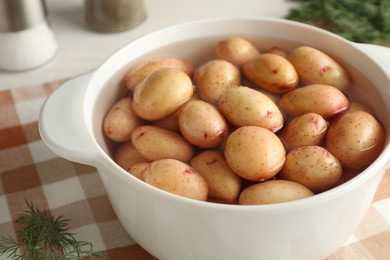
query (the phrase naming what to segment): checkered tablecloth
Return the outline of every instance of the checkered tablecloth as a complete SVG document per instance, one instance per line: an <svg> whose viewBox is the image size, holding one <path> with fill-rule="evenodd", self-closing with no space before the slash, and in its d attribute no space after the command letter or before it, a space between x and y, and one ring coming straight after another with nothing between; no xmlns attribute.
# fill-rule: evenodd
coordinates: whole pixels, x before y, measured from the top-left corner
<svg viewBox="0 0 390 260"><path fill-rule="evenodd" d="M66 81L64 79L44 84L0 91L0 236L10 235L15 237L15 229L14 220L19 213L26 209L26 199L34 204L37 208L50 210L53 215L57 216L61 215L71 220L69 224L70 231L75 233L78 240L88 241L92 242L95 250L106 251L109 259L125 259L140 260L155 259L132 240L123 229L116 216L111 206L99 176L95 168L68 161L57 156L48 149L40 138L38 131L38 118L41 106L48 95ZM376 194L375 198L365 218L344 246L328 259L333 260L341 259L346 260L390 259L390 169L385 175Z"/></svg>

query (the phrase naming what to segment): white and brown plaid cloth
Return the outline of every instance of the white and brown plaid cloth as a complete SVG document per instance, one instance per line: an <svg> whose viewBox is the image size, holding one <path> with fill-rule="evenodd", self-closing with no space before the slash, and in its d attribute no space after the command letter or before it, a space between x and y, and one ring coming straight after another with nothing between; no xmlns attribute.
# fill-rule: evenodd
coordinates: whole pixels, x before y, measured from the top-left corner
<svg viewBox="0 0 390 260"><path fill-rule="evenodd" d="M14 222L18 214L27 208L25 200L31 201L36 208L49 210L55 216L62 216L70 221L69 225L70 231L75 233L77 239L92 242L95 250L105 251L109 259L121 259L144 260L155 259L137 244L124 230L118 220L111 206L99 176L95 168L68 161L57 156L47 148L40 138L38 131L38 118L41 107L47 96L67 80L58 80L49 83L19 88L7 89L0 91L0 236L9 236L16 237L15 226ZM327 259L331 260L341 259L348 260L390 259L390 170L388 170L382 181L371 206L363 221L344 246Z"/></svg>

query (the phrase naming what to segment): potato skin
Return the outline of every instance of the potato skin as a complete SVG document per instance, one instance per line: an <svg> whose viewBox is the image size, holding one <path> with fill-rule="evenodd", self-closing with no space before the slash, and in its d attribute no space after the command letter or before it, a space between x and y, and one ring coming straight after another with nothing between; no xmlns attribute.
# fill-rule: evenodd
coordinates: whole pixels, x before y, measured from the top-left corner
<svg viewBox="0 0 390 260"><path fill-rule="evenodd" d="M153 125L159 127L169 130L179 133L178 120L179 115L182 107L180 108L172 114L162 119L155 121L152 122Z"/></svg>
<svg viewBox="0 0 390 260"><path fill-rule="evenodd" d="M275 132L282 128L284 122L284 118L280 110L272 100L262 93L256 90L241 85L240 87L227 90L221 97L218 104L218 108L231 124L237 127L250 125L263 127Z"/></svg>
<svg viewBox="0 0 390 260"><path fill-rule="evenodd" d="M285 58L287 58L288 53L287 52L287 51L276 46L272 47L266 52L269 53L281 56Z"/></svg>
<svg viewBox="0 0 390 260"><path fill-rule="evenodd" d="M130 141L128 142L122 143L116 150L114 154L114 161L125 170L129 172L130 169L134 164L147 161L137 150Z"/></svg>
<svg viewBox="0 0 390 260"><path fill-rule="evenodd" d="M130 140L132 130L144 122L134 113L132 109L132 105L133 101L131 97L125 97L116 102L110 109L106 115L103 122L103 128L104 132L108 138L114 141L119 142L124 142Z"/></svg>
<svg viewBox="0 0 390 260"><path fill-rule="evenodd" d="M299 81L298 73L296 71L293 65L285 58L279 55L274 54L270 53L265 53L259 55L255 58L243 64L242 69L243 73L249 80L253 82L259 87L267 90L274 93L283 93L288 91L294 88L298 85Z"/></svg>
<svg viewBox="0 0 390 260"><path fill-rule="evenodd" d="M229 136L226 142L224 153L226 161L231 169L238 175L245 179L253 181L261 181L269 179L275 176L279 172L283 165L285 158L285 149L279 138L272 132L266 128L255 126L243 126L233 131Z"/></svg>
<svg viewBox="0 0 390 260"><path fill-rule="evenodd" d="M313 84L291 90L291 91L284 94L279 101L279 105L288 115L293 116L298 116L310 112L316 113L320 115L325 119L327 119L340 113L348 108L349 104L349 100L341 91L334 87L329 85L317 84Z"/></svg>
<svg viewBox="0 0 390 260"><path fill-rule="evenodd" d="M293 65L296 69L299 75L300 79L305 85L314 84L321 84L330 85L336 87L337 89L344 90L350 85L350 81L349 76L345 69L332 58L326 54L319 50L308 46L301 46L296 48L289 53L287 58Z"/></svg>
<svg viewBox="0 0 390 260"><path fill-rule="evenodd" d="M181 111L185 105L186 104L191 101L194 100L200 100L199 96L197 92L194 92L193 96L175 112L167 117L164 118L160 120L155 121L151 122L153 123L153 125L167 129L179 133L178 118Z"/></svg>
<svg viewBox="0 0 390 260"><path fill-rule="evenodd" d="M326 138L326 146L340 161L344 168L351 170L362 170L370 165L380 154L383 148L385 140L385 132L383 127L379 121L372 115L364 111L352 111L340 115L330 126Z"/></svg>
<svg viewBox="0 0 390 260"><path fill-rule="evenodd" d="M196 146L204 148L212 148L222 143L228 131L228 124L222 115L215 106L211 105L211 104L201 100L195 100L187 103L182 108L178 117L178 124L180 132L188 142Z"/></svg>
<svg viewBox="0 0 390 260"><path fill-rule="evenodd" d="M134 91L135 87L140 83L148 76L152 73L160 69L165 68L175 68L181 70L186 73L189 77L193 76L194 67L191 63L186 60L173 57L165 57L161 58L158 58L150 60L137 66L133 68L128 72L124 78L124 82L126 86L129 90Z"/></svg>
<svg viewBox="0 0 390 260"><path fill-rule="evenodd" d="M151 163L149 162L140 162L133 165L132 165L128 171L131 174L141 180L143 180L143 173L146 168Z"/></svg>
<svg viewBox="0 0 390 260"><path fill-rule="evenodd" d="M241 79L241 75L239 69L235 66L229 62L224 60L219 59L215 59L207 62L201 65L195 70L194 75L194 81L198 92L201 99L216 106L220 97L227 89L236 87L240 86Z"/></svg>
<svg viewBox="0 0 390 260"><path fill-rule="evenodd" d="M221 41L217 43L215 50L215 54L217 58L225 60L239 67L244 63L252 59L260 54L260 53L256 46L252 43L246 39L241 37L232 37Z"/></svg>
<svg viewBox="0 0 390 260"><path fill-rule="evenodd" d="M197 200L206 201L208 196L208 188L206 180L197 172L187 164L177 160L171 159L163 159L152 162L148 165L143 172L143 180L147 183L158 188L177 195Z"/></svg>
<svg viewBox="0 0 390 260"><path fill-rule="evenodd" d="M222 199L227 202L231 203L236 201L240 192L241 184L241 178L232 171L227 164L225 160L223 155L219 152L215 150L206 150L197 155L191 160L190 165L199 173L204 177L208 185L209 191L209 196L212 197Z"/></svg>
<svg viewBox="0 0 390 260"><path fill-rule="evenodd" d="M363 104L359 102L351 100L349 103L348 109L343 112L361 111L364 111L368 113L373 114L373 113L370 108L369 108Z"/></svg>
<svg viewBox="0 0 390 260"><path fill-rule="evenodd" d="M312 145L321 145L324 140L328 126L327 121L323 117L318 114L314 113L308 113L292 118L285 126L281 135L281 138L287 149L290 150L301 146Z"/></svg>
<svg viewBox="0 0 390 260"><path fill-rule="evenodd" d="M335 186L339 181L342 175L342 166L335 156L324 148L319 146L303 146L294 149L287 153L286 160L282 169L279 174L280 178L287 180L294 181L305 186L316 193L325 191Z"/></svg>
<svg viewBox="0 0 390 260"><path fill-rule="evenodd" d="M312 191L300 184L292 181L282 180L271 180L251 185L242 191L239 197L239 205L259 205L279 203L297 200L309 197L314 195Z"/></svg>
<svg viewBox="0 0 390 260"><path fill-rule="evenodd" d="M193 146L189 143L180 135L175 132L155 126L148 125L140 126L133 130L131 137L131 141L134 146L141 155L148 160L152 161L169 158L176 159L185 162L189 162L194 154L194 150Z"/></svg>
<svg viewBox="0 0 390 260"><path fill-rule="evenodd" d="M194 87L191 78L181 70L170 68L165 68L156 71L151 74L134 89L132 108L135 113L140 117L146 120L154 121L155 120L159 120L172 114L176 111L187 101L191 98L194 92Z"/></svg>

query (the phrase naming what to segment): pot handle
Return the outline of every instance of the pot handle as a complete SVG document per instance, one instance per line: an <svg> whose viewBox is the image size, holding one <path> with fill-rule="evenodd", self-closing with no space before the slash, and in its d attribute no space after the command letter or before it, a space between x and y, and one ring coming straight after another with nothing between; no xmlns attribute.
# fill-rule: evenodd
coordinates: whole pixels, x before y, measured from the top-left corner
<svg viewBox="0 0 390 260"><path fill-rule="evenodd" d="M88 74L69 80L51 94L46 100L41 108L38 125L41 137L45 144L55 153L59 156L71 161L92 165L96 162L97 154L95 150L93 141L88 131L83 119L83 109L82 105L86 87L92 74Z"/></svg>
<svg viewBox="0 0 390 260"><path fill-rule="evenodd" d="M390 76L390 48L377 45L369 44L355 43L356 47L357 47L371 57L378 63L379 63L386 73Z"/></svg>

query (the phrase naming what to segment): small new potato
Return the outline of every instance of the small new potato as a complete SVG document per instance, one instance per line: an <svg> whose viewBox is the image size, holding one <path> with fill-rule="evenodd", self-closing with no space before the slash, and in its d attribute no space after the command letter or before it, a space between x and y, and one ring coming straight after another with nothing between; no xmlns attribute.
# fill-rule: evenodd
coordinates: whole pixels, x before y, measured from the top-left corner
<svg viewBox="0 0 390 260"><path fill-rule="evenodd" d="M344 168L351 170L362 170L367 167L378 157L382 150L385 140L385 132L381 123L372 115L364 111L353 111L342 114L331 123L326 138L326 146L340 161Z"/></svg>
<svg viewBox="0 0 390 260"><path fill-rule="evenodd" d="M231 63L227 61L219 59L215 59L207 62L201 65L195 70L194 77L195 85L197 86L197 90L201 99L216 106L220 97L227 89L234 88L240 86L241 79L241 75L239 69Z"/></svg>
<svg viewBox="0 0 390 260"><path fill-rule="evenodd" d="M239 205L258 205L279 203L292 201L305 198L310 197L314 195L312 191L304 186L298 183L292 181L284 180L271 180L251 185L242 191L239 197Z"/></svg>
<svg viewBox="0 0 390 260"><path fill-rule="evenodd" d="M253 181L261 181L269 179L275 176L281 169L285 160L286 151L280 139L272 132L266 128L255 126L243 126L233 131L229 136L226 142L224 153L226 161L230 168L238 175L245 179Z"/></svg>
<svg viewBox="0 0 390 260"><path fill-rule="evenodd" d="M155 121L152 122L154 126L156 126L169 130L179 133L178 121L178 117L180 113L182 107L180 108L172 114L162 119Z"/></svg>
<svg viewBox="0 0 390 260"><path fill-rule="evenodd" d="M369 108L365 105L359 102L351 100L349 103L349 105L348 109L343 112L361 111L364 111L368 113L372 114L372 112L370 108Z"/></svg>
<svg viewBox="0 0 390 260"><path fill-rule="evenodd" d="M178 125L180 132L187 141L196 146L204 148L212 148L222 143L228 131L228 124L222 115L214 105L201 100L195 100L187 103L182 108L178 117Z"/></svg>
<svg viewBox="0 0 390 260"><path fill-rule="evenodd" d="M140 162L133 165L132 165L128 171L131 174L141 180L143 180L143 173L146 168L151 163L149 162Z"/></svg>
<svg viewBox="0 0 390 260"><path fill-rule="evenodd" d="M347 109L349 105L349 100L341 91L334 87L329 85L317 84L313 84L291 90L291 91L284 94L279 101L279 105L285 112L291 116L298 116L307 113L312 112L321 115L325 120L340 113Z"/></svg>
<svg viewBox="0 0 390 260"><path fill-rule="evenodd" d="M244 38L240 37L233 37L226 39L219 42L216 47L215 52L217 58L225 60L239 67L244 63L252 59L260 54L260 53L256 46L248 40Z"/></svg>
<svg viewBox="0 0 390 260"><path fill-rule="evenodd" d="M125 97L116 102L110 109L106 115L104 119L103 125L103 129L107 137L114 141L119 142L124 142L130 140L132 130L144 122L136 115L132 109L132 105L133 101L131 97Z"/></svg>
<svg viewBox="0 0 390 260"><path fill-rule="evenodd" d="M179 133L178 118L181 111L185 105L187 103L193 100L198 100L200 99L198 93L196 92L194 92L193 96L175 112L167 117L164 118L160 120L155 121L151 122L153 123L153 125L160 127L177 132Z"/></svg>
<svg viewBox="0 0 390 260"><path fill-rule="evenodd" d="M290 150L301 146L312 145L320 145L323 143L326 133L328 125L327 121L320 115L315 113L308 113L295 117L287 123L283 130L281 137L282 140L286 146L287 149Z"/></svg>
<svg viewBox="0 0 390 260"><path fill-rule="evenodd" d="M178 58L172 57L166 57L162 58L156 58L140 64L136 67L130 70L126 75L124 79L125 84L129 90L134 91L135 87L144 80L147 76L156 71L163 68L175 68L181 70L187 74L188 76L192 77L194 69L194 67L191 63L186 60Z"/></svg>
<svg viewBox="0 0 390 260"><path fill-rule="evenodd" d="M181 196L197 200L206 201L208 196L208 188L206 180L197 172L187 164L177 160L171 159L163 159L152 162L148 165L143 172L143 178L146 183L168 192Z"/></svg>
<svg viewBox="0 0 390 260"><path fill-rule="evenodd" d="M166 68L155 71L151 74L134 89L133 97L132 108L137 115L143 119L152 121L164 118L172 114L176 111L187 101L191 98L194 92L194 87L191 78L184 72L178 69Z"/></svg>
<svg viewBox="0 0 390 260"><path fill-rule="evenodd" d="M274 93L284 93L294 88L299 84L299 80L298 74L293 65L285 58L279 55L274 54L270 53L259 54L256 58L250 60L242 65L242 70L244 74L249 80L253 82L259 87L267 90Z"/></svg>
<svg viewBox="0 0 390 260"><path fill-rule="evenodd" d="M342 166L336 157L323 147L319 146L303 146L294 149L287 153L286 159L284 165L279 174L280 178L287 180L294 181L303 185L316 193L325 191L336 186L342 175Z"/></svg>
<svg viewBox="0 0 390 260"><path fill-rule="evenodd" d="M180 135L178 133L165 129L156 126L148 125L144 125L138 127L133 130L131 137L131 141L134 146L141 155L147 160L152 161L169 158L179 160L185 162L189 162L194 154L194 150L193 146Z"/></svg>
<svg viewBox="0 0 390 260"><path fill-rule="evenodd" d="M227 90L221 97L218 104L218 107L222 113L231 124L237 127L250 125L263 127L275 132L282 128L284 122L284 118L280 110L272 100L262 93L256 90L241 85L240 87Z"/></svg>
<svg viewBox="0 0 390 260"><path fill-rule="evenodd" d="M268 97L271 101L277 105L278 104L280 99L280 95L279 95L275 93L273 93L264 89L255 88L255 90L263 94ZM250 87L249 85L248 87Z"/></svg>
<svg viewBox="0 0 390 260"><path fill-rule="evenodd" d="M114 156L114 161L125 170L128 171L134 164L147 161L137 150L130 141L122 143L115 151Z"/></svg>
<svg viewBox="0 0 390 260"><path fill-rule="evenodd" d="M349 76L345 69L331 57L323 52L317 49L307 46L301 46L296 48L290 52L287 58L293 65L297 71L299 75L300 79L305 85L314 84L321 84L330 85L335 87L341 90L345 90L350 84Z"/></svg>
<svg viewBox="0 0 390 260"><path fill-rule="evenodd" d="M237 200L241 187L241 178L232 171L227 164L222 154L216 150L206 150L197 155L191 160L190 165L192 167L199 173L204 177L208 185L209 192L209 196L212 197L222 199L227 202L231 203Z"/></svg>
<svg viewBox="0 0 390 260"><path fill-rule="evenodd" d="M272 47L266 52L269 53L281 56L285 58L287 58L288 53L287 52L287 51L276 46Z"/></svg>

